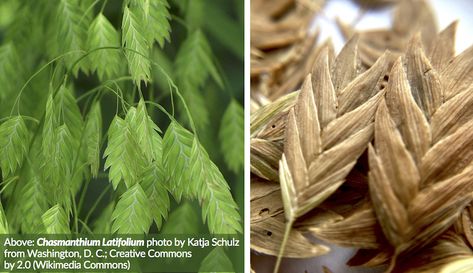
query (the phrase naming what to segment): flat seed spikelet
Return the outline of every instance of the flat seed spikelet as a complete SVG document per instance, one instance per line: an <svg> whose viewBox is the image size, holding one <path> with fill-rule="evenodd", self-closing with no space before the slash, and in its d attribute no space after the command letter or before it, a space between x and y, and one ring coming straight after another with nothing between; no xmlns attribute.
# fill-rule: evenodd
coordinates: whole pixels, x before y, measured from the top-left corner
<svg viewBox="0 0 473 273"><path fill-rule="evenodd" d="M358 33L360 40L359 47L360 51L360 55L363 65L369 67L373 65L379 57L383 54L385 50L390 50L393 54L393 58L402 55L406 49L411 38L418 33L421 35L421 40L423 45L428 46L435 45L434 41L437 33L437 24L435 18L434 11L427 0L407 0L399 2L395 5L392 17L392 26L388 28L359 31L357 31L351 26L340 21L337 21L344 36L348 39Z"/></svg>
<svg viewBox="0 0 473 273"><path fill-rule="evenodd" d="M225 252L224 248L222 247L215 247L214 249L210 251L208 255L203 259L199 268L199 272L221 272L223 268L224 268L228 270L230 269L233 273L233 268L231 260L229 258ZM229 273L231 272L226 272Z"/></svg>
<svg viewBox="0 0 473 273"><path fill-rule="evenodd" d="M0 125L0 152L2 155L0 159L0 166L1 167L3 179L14 173L21 165L25 156L28 154L30 136L24 120L21 116L15 116L8 119Z"/></svg>
<svg viewBox="0 0 473 273"><path fill-rule="evenodd" d="M332 83L327 52L315 62L312 75L307 77L302 87L294 108L289 111L286 127L284 151L280 165L280 181L287 220L298 218L317 206L333 193L344 181L347 174L352 168L372 137L374 113L383 93L378 90L377 83L388 68L385 58L381 58L372 68L355 78L343 88L335 90Z"/></svg>
<svg viewBox="0 0 473 273"><path fill-rule="evenodd" d="M142 174L145 163L145 157L138 148L138 143L134 136L130 125L127 120L125 120L115 115L108 132L108 144L104 154L105 161L104 170L109 169L109 178L112 183L114 188L116 189L122 180L128 188L132 186L138 182L138 177ZM134 108L131 108L127 117L133 116Z"/></svg>
<svg viewBox="0 0 473 273"><path fill-rule="evenodd" d="M141 81L146 82L150 81L151 65L149 59L149 49L150 45L145 35L144 27L139 20L139 15L137 11L125 6L122 23L122 46L129 49L124 51L126 56L127 55L129 71L136 85L139 86Z"/></svg>
<svg viewBox="0 0 473 273"><path fill-rule="evenodd" d="M109 79L118 75L119 75L121 66L121 53L117 50L109 50L99 49L97 48L110 47L120 47L120 37L118 32L103 14L100 12L92 22L88 30L87 47L88 51L96 50L89 55L90 63L90 69L92 73L96 71L100 80ZM99 60L101 61L94 61Z"/></svg>
<svg viewBox="0 0 473 273"><path fill-rule="evenodd" d="M112 227L112 232L120 234L139 234L148 233L150 227L152 223L153 219L150 209L150 203L148 198L142 188L139 184L136 184L129 188L120 198L113 212L112 217L113 222Z"/></svg>
<svg viewBox="0 0 473 273"><path fill-rule="evenodd" d="M285 226L282 218L271 217L264 221L257 223L252 223L251 228L251 248L256 252L274 256L277 256L280 248L280 243L283 239ZM330 249L328 247L311 243L301 232L293 228L290 232L288 242L284 253L284 257L291 258L308 258L322 255L328 253ZM304 248L304 252L300 250Z"/></svg>
<svg viewBox="0 0 473 273"><path fill-rule="evenodd" d="M202 219L207 223L209 230L212 234L232 234L242 232L241 221L237 206L233 198L228 185L225 179L219 169L211 159L196 136L176 122L172 122L166 131L163 141L163 164L169 184L170 191L179 201L181 197L193 198L198 199L202 207Z"/></svg>
<svg viewBox="0 0 473 273"><path fill-rule="evenodd" d="M230 169L236 173L240 171L244 164L244 154L240 151L244 151L244 112L242 106L236 101L232 99L224 114L220 126L219 137L225 161Z"/></svg>
<svg viewBox="0 0 473 273"><path fill-rule="evenodd" d="M52 207L41 216L43 223L46 228L45 232L48 234L66 234L70 233L69 224L69 218L67 214L64 210L60 205L56 205Z"/></svg>
<svg viewBox="0 0 473 273"><path fill-rule="evenodd" d="M212 234L234 234L242 232L241 221L238 211L238 207L234 201L228 185L219 169L210 159L206 151L196 138L194 138L191 154L190 168L187 173L190 184L190 189L199 200L202 207L202 217L207 223L209 230Z"/></svg>
<svg viewBox="0 0 473 273"><path fill-rule="evenodd" d="M100 103L96 102L92 107L88 115L85 123L84 132L84 144L87 148L87 162L90 166L91 173L93 177L97 177L100 165L100 155L102 127L102 116Z"/></svg>
<svg viewBox="0 0 473 273"><path fill-rule="evenodd" d="M470 144L467 132L471 126L471 94L469 87L457 90L447 97L443 83L456 77L460 86L469 81L468 76L458 77L457 71L442 75L438 70L444 71L454 59L465 69L469 69L468 50L455 57L452 52L455 23L437 35L436 39L444 45L435 49L443 55L427 57L418 35L411 39L403 58L396 61L391 71L385 97L378 108L378 112L375 119L375 132L374 145L369 148L371 206L362 211L356 210L342 221L308 228L316 237L334 243L363 249L358 252L348 264L352 265L375 266L391 262L392 272L407 272L409 266L403 267L405 263L412 265L412 272L433 272L433 267L440 270L434 261L428 262L425 258L409 264L409 255L425 255L430 258L437 255L430 250L431 246L442 240L442 235L454 222L457 233L468 239L471 233L469 206L463 209L469 203L468 190L471 186L466 179L471 168ZM438 254L439 262L442 266L456 259L464 259L465 255L453 251L449 253L450 260L443 259L445 254ZM374 252L365 250L374 247L378 249ZM355 228L359 230L355 233L350 232ZM377 242L377 246L368 242Z"/></svg>
<svg viewBox="0 0 473 273"><path fill-rule="evenodd" d="M377 111L375 125L375 145L369 147L369 160L370 168L369 183L372 202L385 236L398 254L424 246L445 231L458 217L463 209L473 198L470 193L473 188L470 177L473 173L471 135L473 124L470 113L467 118L455 123L454 130L451 123L442 123L441 127L446 126L452 130L437 138L439 127L432 126L435 119L447 112L459 115L467 115L467 113L454 112L460 102L452 99L448 100L432 112L428 109L424 112L414 98L410 83L401 59L398 59L392 68L390 81L386 93L386 99L382 101ZM432 77L424 77L428 87L433 87L438 79L433 73ZM424 88L421 93L432 97L436 95ZM426 66L430 66L427 59L423 59ZM408 68L413 67L407 64L407 73L412 73ZM471 99L470 95L462 98L466 100ZM431 116L432 124L426 118ZM412 54L422 54L422 50L417 52ZM434 92L441 92L440 88ZM411 58L412 61L420 58Z"/></svg>
<svg viewBox="0 0 473 273"><path fill-rule="evenodd" d="M54 15L57 20L54 21L56 42L52 48L58 51L53 53L65 54L64 59L65 64L68 69L73 69L73 72L76 76L80 67L87 72L87 68L78 66L73 67L77 59L84 54L80 51L85 49L85 45L87 37L87 30L88 26L87 17L83 17L83 12L77 0L60 0L57 4L57 9ZM85 65L84 61L81 65Z"/></svg>

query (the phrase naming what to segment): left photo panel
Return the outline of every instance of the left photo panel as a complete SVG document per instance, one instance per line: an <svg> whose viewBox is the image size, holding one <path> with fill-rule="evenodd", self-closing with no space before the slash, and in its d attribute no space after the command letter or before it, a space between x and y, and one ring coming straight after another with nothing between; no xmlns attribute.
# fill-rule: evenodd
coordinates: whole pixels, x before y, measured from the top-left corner
<svg viewBox="0 0 473 273"><path fill-rule="evenodd" d="M244 157L244 0L213 1L200 0L1 0L0 8L0 271L5 272L244 272Z"/></svg>

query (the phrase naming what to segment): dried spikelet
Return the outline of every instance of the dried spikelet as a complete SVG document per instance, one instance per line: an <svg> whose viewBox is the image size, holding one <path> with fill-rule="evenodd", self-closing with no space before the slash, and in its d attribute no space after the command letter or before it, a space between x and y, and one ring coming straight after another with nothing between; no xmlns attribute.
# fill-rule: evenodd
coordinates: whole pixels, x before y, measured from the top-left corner
<svg viewBox="0 0 473 273"><path fill-rule="evenodd" d="M418 80L413 80L418 84L410 84L401 60L399 58L392 69L385 98L377 109L375 125L375 146L369 146L369 156L370 172L369 176L370 194L377 217L386 237L398 254L423 247L445 231L457 218L463 209L473 198L473 183L470 178L473 173L472 157L473 151L473 123L469 114L463 112L455 115L466 116L461 122L446 124L437 127L431 126L439 115L445 115L447 109L450 115L460 102L447 102L435 109L436 103L432 104L433 109L425 111L415 102L412 85L431 97L440 96L434 92L441 92L441 88L430 88L437 85L438 77L435 72L424 77L421 85ZM422 51L415 50L413 58L407 58L407 73L412 73L411 67L429 67L428 59L422 57ZM450 132L436 137L440 132ZM408 65L413 61L418 65ZM432 120L430 124L428 117Z"/></svg>
<svg viewBox="0 0 473 273"><path fill-rule="evenodd" d="M250 143L251 149L251 172L260 177L270 181L279 181L278 166L282 153L283 141L283 134L285 127L285 117L290 108L294 105L295 100L297 97L297 93L293 92L279 99L260 108L251 115L251 139Z"/></svg>
<svg viewBox="0 0 473 273"><path fill-rule="evenodd" d="M366 108L373 110L373 104L376 100L372 101L364 107L357 108L361 104L385 86L385 81L383 78L387 71L390 65L386 60L391 55L385 54L374 67L360 75L362 71L357 53L357 49L356 36L348 42L334 61L330 61L330 49L324 49L323 56L319 56L319 60L327 59L326 63L333 63L331 68L324 68L328 71L323 72L323 65L314 66L316 74L326 73L331 80L331 87L334 91L340 105L337 114L341 116L328 125L326 129L321 134L325 149L331 148L337 141L342 140L355 131L361 129L356 127L350 128L354 123L365 124L367 119L371 119L372 115L363 115L363 111L368 111ZM262 144L261 139L267 140L271 142L278 142L283 140L286 123L286 117L289 110L295 104L299 91L284 96L272 103L266 105L257 110L251 117L251 135L259 145L271 146L274 147L280 145ZM263 155L257 155L252 160L252 169L254 173L266 179L270 178L276 181L279 179L274 179L274 173L278 168L274 166L274 162ZM341 115L354 109L356 109L351 115ZM361 120L359 122L353 119L354 116L360 116ZM325 86L316 86L313 90L318 90ZM271 165L275 168L266 168ZM314 77L313 81L318 82Z"/></svg>
<svg viewBox="0 0 473 273"><path fill-rule="evenodd" d="M251 137L259 136L264 135L268 135L267 131L274 129L273 126L281 114L287 113L294 104L296 100L298 92L293 92L278 99L273 102L266 105L262 107L252 114L250 120L250 125ZM281 132L278 136L282 136ZM282 132L285 130L282 127Z"/></svg>
<svg viewBox="0 0 473 273"><path fill-rule="evenodd" d="M275 255L279 249L278 238L282 238L282 231L277 228L267 228L276 223L283 226L282 217L284 212L281 197L281 193L279 185L274 183L269 183L253 176L252 181L250 215L252 250L264 253L271 255ZM303 232L307 230L307 227L313 227L323 223L328 223L340 221L343 217L332 211L320 209L311 213L294 224L294 232L292 236L298 240L295 244L294 248L299 244L306 246L310 246L311 250L310 253L303 254L289 251L284 254L285 257L309 257L321 255L327 253L327 248L313 243L306 239L301 237ZM272 243L264 242L267 240L273 240Z"/></svg>
<svg viewBox="0 0 473 273"><path fill-rule="evenodd" d="M377 249L386 243L381 234L381 230L374 212L370 206L365 206L354 211L353 214L340 221L331 223L326 223L317 227L313 226L308 230L318 238L345 247L354 247L368 249Z"/></svg>
<svg viewBox="0 0 473 273"><path fill-rule="evenodd" d="M455 54L455 50L456 30L458 25L458 21L454 21L442 31L437 35L429 51L429 58L433 67L437 70L440 70L446 66L450 60L454 58Z"/></svg>
<svg viewBox="0 0 473 273"><path fill-rule="evenodd" d="M469 116L467 111L468 103L466 92L464 97L455 97L458 101L465 105L464 107L458 107L458 102L456 108L452 110L452 107L444 107L455 102L455 100L450 100L445 106L441 107L445 100L439 75L430 63L423 50L419 36L415 36L411 41L406 53L404 65L407 73L407 78L412 95L416 103L422 110L427 120L431 120L431 117L438 108L448 110L449 112L454 111L459 114L450 115L446 112L437 114L432 122L432 127L440 127L437 125L441 123L443 128L450 130L454 130L465 122L459 122L464 115ZM396 105L398 99L389 93L386 98L396 124L400 124L402 119L399 112L403 110ZM422 154L430 143L421 143L414 138L410 137L407 144L414 150L416 150L415 154ZM327 231L323 227L319 227L313 230L315 236L319 236L329 241L336 238L323 233ZM343 232L345 227L349 233L351 228L350 221L350 217L337 224L337 228L342 229L337 232ZM443 35L442 33L451 32L449 27L438 36L444 38L444 44L451 45L446 39L446 37L454 37L454 35ZM365 247L361 245L356 245L357 238L353 238L353 247ZM367 230L374 230L374 226L365 226L361 229ZM369 224L368 218L361 223ZM376 234L372 233L370 237L375 238ZM434 133L443 131L434 129ZM332 225L329 225L325 228L330 229ZM417 119L422 118L418 114ZM441 122L438 118L444 119ZM424 123L420 122L421 126ZM434 139L438 137L434 136Z"/></svg>
<svg viewBox="0 0 473 273"><path fill-rule="evenodd" d="M281 47L297 42L303 39L313 16L313 12L294 0L290 0L266 1L256 0L251 2L251 27L252 31L251 36L251 41L252 47L260 49L267 49Z"/></svg>
<svg viewBox="0 0 473 273"><path fill-rule="evenodd" d="M473 161L473 46L458 56L454 54L456 21L436 36L436 28L430 8L424 0L406 0L399 3L391 29L356 34L353 29L345 28L347 36L354 36L335 59L330 45L310 50L316 58L311 75L305 78L300 91L284 95L299 85L302 71L307 69L307 62L298 71L292 59L286 63L279 60L254 74L260 77L252 95L256 110L252 112L251 131L252 174L251 223L252 250L270 255L278 255L275 272L282 257L303 257L301 249L311 249L308 257L320 255L329 250L323 246L312 243L302 236L302 232L309 232L319 238L342 246L361 248L348 264L352 266L374 266L390 264L389 272L471 272L473 241L473 210L469 204L473 204ZM367 146L369 157L369 193L364 180L359 183L360 188L339 189L355 165ZM264 58L265 51L255 50L251 52L254 58ZM378 58L387 47L394 52ZM281 76L290 71L294 72L294 79ZM368 144L374 136L374 144ZM456 228L448 230L454 223Z"/></svg>
<svg viewBox="0 0 473 273"><path fill-rule="evenodd" d="M445 92L445 96L447 100L460 92L465 90L472 86L473 82L473 46L470 47L450 61L446 67L441 70L441 77L443 85Z"/></svg>
<svg viewBox="0 0 473 273"><path fill-rule="evenodd" d="M449 263L439 270L439 273L468 273L473 271L473 258L469 256L469 258L462 259Z"/></svg>
<svg viewBox="0 0 473 273"><path fill-rule="evenodd" d="M317 33L308 33L303 42L292 45L288 48L283 49L273 50L264 55L263 58L252 60L251 73L252 77L251 84L252 92L266 97L270 100L273 100L296 89L310 70L316 58L320 52L320 47L316 47Z"/></svg>
<svg viewBox="0 0 473 273"><path fill-rule="evenodd" d="M252 177L251 183L252 187L250 202L251 202L250 222L253 223L259 222L271 217L281 216L284 212L283 207L283 203L281 197L281 193L279 185L275 183L270 183L257 177ZM324 224L337 222L343 219L343 216L334 211L338 208L334 205L330 205L334 210L323 208L317 208L299 219L293 226L300 231L307 231L309 227L312 228Z"/></svg>
<svg viewBox="0 0 473 273"><path fill-rule="evenodd" d="M461 220L462 228L461 232L462 232L470 247L471 248L473 249L473 207L471 203L468 207L466 207L462 214Z"/></svg>
<svg viewBox="0 0 473 273"><path fill-rule="evenodd" d="M385 100L378 109L375 130L375 141L376 153L370 146L370 186L372 201L385 235L398 252L420 249L444 231L462 214L457 227L469 243L472 232L470 206L461 211L473 197L470 192L473 186L467 177L472 175L472 143L471 139L472 121L471 87L460 89L448 98L443 94L444 86L442 79L430 63L423 50L419 37L415 37L410 43L403 63L398 59L391 72ZM370 214L358 220L359 214L355 213L337 223L324 225L310 229L315 236L325 240L347 246L370 248L363 244L363 238L380 239L375 230L377 223L370 222ZM374 266L387 262L393 253L382 244L377 252L362 250L348 263L352 265ZM366 232L363 237L347 236L356 226L361 230ZM468 63L465 59L469 50L454 59L463 59L463 68L469 68ZM453 77L468 82L468 77L460 77L454 72Z"/></svg>
<svg viewBox="0 0 473 273"><path fill-rule="evenodd" d="M286 0L270 1L258 0L251 3L251 82L252 94L258 94L259 98L264 97L273 100L296 89L310 69L319 51L316 46L317 32L310 31L310 24L314 17L324 4L324 0Z"/></svg>
<svg viewBox="0 0 473 273"><path fill-rule="evenodd" d="M344 181L371 139L373 130L372 124L377 105L384 92L380 84L389 67L388 54L384 55L368 70L344 85L340 84L337 91L333 86L333 82L344 82L336 78L332 80L333 75L330 66L329 50L325 48L320 55L314 65L312 72L306 79L303 84L294 107L287 116L285 135L284 152L279 167L281 189L285 215L287 221L286 231L290 230L295 220L307 213L319 205L336 191ZM278 271L281 256L283 256L287 235L282 242L281 249L274 271ZM356 49L353 43L348 43L347 48ZM348 56L357 57L356 53Z"/></svg>
<svg viewBox="0 0 473 273"><path fill-rule="evenodd" d="M251 202L250 222L253 223L261 222L270 217L274 217L283 214L283 206L281 198L280 188L278 184L273 183L269 183L266 181L261 181L257 178L253 178L251 186L252 186L250 202Z"/></svg>
<svg viewBox="0 0 473 273"><path fill-rule="evenodd" d="M392 250L385 246L381 247L383 248L377 249L359 249L356 253L347 263L347 265L351 266L374 267L387 264L390 260L392 256Z"/></svg>
<svg viewBox="0 0 473 273"><path fill-rule="evenodd" d="M251 147L251 172L256 175L267 180L272 181L278 181L278 162L282 154L282 144L278 142L263 139L253 138L250 143Z"/></svg>
<svg viewBox="0 0 473 273"><path fill-rule="evenodd" d="M376 65L350 82L337 93L333 86L328 61L328 55L325 50L314 66L313 75L307 77L300 92L296 103L287 116L284 151L280 165L280 180L285 208L286 218L290 221L303 215L320 204L340 186L371 138L374 113L383 93L379 91L377 84L388 68L386 58L381 58Z"/></svg>
<svg viewBox="0 0 473 273"><path fill-rule="evenodd" d="M435 241L417 253L415 259L404 259L403 263L399 263L393 270L393 272L406 273L418 273L439 272L470 272L473 268L473 252L465 243L463 239L453 231L447 231Z"/></svg>
<svg viewBox="0 0 473 273"><path fill-rule="evenodd" d="M430 6L426 0L406 0L399 1L394 10L392 27L388 29L383 29L364 31L358 32L348 25L338 21L339 26L344 36L348 39L357 32L360 38L359 49L360 47L360 56L363 64L369 67L382 55L385 50L389 50L394 53L394 56L399 56L404 52L407 45L412 36L417 33L421 33L421 39L423 44L428 46L432 45L437 33L437 29L434 15Z"/></svg>

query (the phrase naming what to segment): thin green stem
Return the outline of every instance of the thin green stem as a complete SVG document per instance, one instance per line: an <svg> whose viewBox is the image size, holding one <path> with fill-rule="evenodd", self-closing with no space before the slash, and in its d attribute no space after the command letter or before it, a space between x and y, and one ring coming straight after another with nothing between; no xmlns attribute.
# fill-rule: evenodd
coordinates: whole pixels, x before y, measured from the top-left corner
<svg viewBox="0 0 473 273"><path fill-rule="evenodd" d="M76 99L77 102L80 101L86 97L89 96L98 91L102 88L104 88L107 84L119 82L128 80L132 80L132 77L130 76L122 76L124 77L115 78L117 79L108 80L102 84L94 88L89 90L80 96Z"/></svg>
<svg viewBox="0 0 473 273"><path fill-rule="evenodd" d="M147 104L155 106L159 110L168 116L170 120L175 121L175 119L170 113L165 110L165 108L160 105L159 104L152 101L145 101L145 104Z"/></svg>
<svg viewBox="0 0 473 273"><path fill-rule="evenodd" d="M98 205L105 195L109 190L111 186L111 184L108 184L107 186L101 193L94 203L91 208L88 212L88 213L84 219L84 222L87 223L90 217L95 210Z"/></svg>
<svg viewBox="0 0 473 273"><path fill-rule="evenodd" d="M108 1L107 0L103 0L105 1L103 2L100 10L100 13L104 13L103 12Z"/></svg>
<svg viewBox="0 0 473 273"><path fill-rule="evenodd" d="M79 64L80 62L86 58L92 53L96 51L105 50L120 50L123 48L121 47L114 47L108 46L110 47L100 47L92 49L88 51L80 51L85 53L77 59L73 64L70 69L70 71L74 71L75 66Z"/></svg>
<svg viewBox="0 0 473 273"><path fill-rule="evenodd" d="M0 194L3 193L4 190L10 185L11 185L12 181L13 183L14 181L19 179L19 176L12 176L14 177L9 178L6 180L1 182L2 186L2 189L0 190Z"/></svg>
<svg viewBox="0 0 473 273"><path fill-rule="evenodd" d="M77 205L76 203L74 194L71 193L72 199L71 197L73 204L73 209L74 225L74 230L75 234L78 234L78 220L79 218L77 212Z"/></svg>
<svg viewBox="0 0 473 273"><path fill-rule="evenodd" d="M117 109L118 107L118 99L121 99L122 110L125 112L126 112L126 106L131 106L123 97L123 91L122 93L120 89L120 94L116 91L110 87L106 86L103 88L107 89L113 93L117 96ZM116 111L116 115L118 112L118 108Z"/></svg>
<svg viewBox="0 0 473 273"><path fill-rule="evenodd" d="M126 51L132 52L141 56L149 60L151 64L155 65L166 78L171 86L172 86L171 90L171 92L173 88L182 102L185 110L190 122L191 127L196 137L197 137L197 132L196 128L195 123L191 115L190 111L186 102L184 98L175 84L170 77L160 65L147 56L146 56L135 50L129 48L123 47L99 47L101 48L96 48L91 50L87 52L77 60L76 61L72 66L70 70L74 72L74 67L90 54L95 51L101 50L105 50L109 49L118 50L122 49Z"/></svg>
<svg viewBox="0 0 473 273"><path fill-rule="evenodd" d="M78 207L79 213L83 212L82 211L83 206L86 194L91 181L89 180L87 180L83 190L82 191ZM108 178L108 173L104 172L99 172L97 176L97 178ZM101 141L100 150L102 150L106 140L107 135L105 134Z"/></svg>
<svg viewBox="0 0 473 273"><path fill-rule="evenodd" d="M85 184L83 190L82 188L81 194L79 199L78 208L78 212L81 213L82 211L83 204L85 199L85 196L87 192L89 184L90 184L90 180L87 180Z"/></svg>
<svg viewBox="0 0 473 273"><path fill-rule="evenodd" d="M234 98L234 94L233 93L230 89L230 86L229 81L225 73L222 73L224 70L217 58L213 55L212 54L212 58L216 66L218 71L220 72L220 76L222 77L223 81L223 90L227 93L229 94L232 99Z"/></svg>
<svg viewBox="0 0 473 273"><path fill-rule="evenodd" d="M84 12L82 16L79 21L78 25L80 25L81 24L83 19L87 16L88 12L93 9L96 4L100 1L102 0L95 0Z"/></svg>
<svg viewBox="0 0 473 273"><path fill-rule="evenodd" d="M84 227L89 234L93 234L93 232L90 228L85 222L80 219L77 220L81 223L82 226L81 231Z"/></svg>
<svg viewBox="0 0 473 273"><path fill-rule="evenodd" d="M282 243L281 244L280 249L278 254L276 263L274 268L273 273L278 273L282 259L289 236L291 230L294 222L294 220L289 220L291 221L286 222L285 231Z"/></svg>
<svg viewBox="0 0 473 273"><path fill-rule="evenodd" d="M172 91L173 87L182 102L185 110L190 122L191 127L196 137L197 137L197 132L196 128L195 123L191 115L190 111L186 102L179 90L178 88L167 73L165 71L159 64L147 56L146 56L135 50L124 47L122 49L126 51L129 51L139 55L149 60L152 65L155 65L166 78L171 85L172 86L171 91ZM107 48L103 48L101 49L105 49Z"/></svg>
<svg viewBox="0 0 473 273"><path fill-rule="evenodd" d="M60 59L63 58L68 55L77 53L78 52L84 52L81 50L74 50L60 55L54 58L43 66L31 76L29 78L22 87L19 92L16 98L11 110L10 115L11 116L16 105L18 102L18 114L19 112L19 101L22 94L24 90L33 79L45 69L50 65Z"/></svg>
<svg viewBox="0 0 473 273"><path fill-rule="evenodd" d="M174 98L171 84L169 80L168 79L168 84L170 92L171 104L171 111L173 117L175 114Z"/></svg>
<svg viewBox="0 0 473 273"><path fill-rule="evenodd" d="M177 16L172 14L171 16L172 20L173 20L180 24L187 30L189 29L189 27L186 21L181 18Z"/></svg>

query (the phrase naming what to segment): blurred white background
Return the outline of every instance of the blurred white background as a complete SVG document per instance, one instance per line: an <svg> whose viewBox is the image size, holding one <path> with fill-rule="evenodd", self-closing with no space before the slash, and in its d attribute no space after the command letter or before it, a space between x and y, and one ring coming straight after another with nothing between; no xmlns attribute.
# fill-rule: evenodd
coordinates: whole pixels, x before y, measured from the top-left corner
<svg viewBox="0 0 473 273"><path fill-rule="evenodd" d="M442 30L455 20L459 20L456 45L457 53L461 52L473 44L473 0L431 0L430 2L436 14L439 30ZM327 0L322 16L318 16L314 22L314 26L318 27L321 32L320 40L322 41L330 37L333 42L337 52L342 48L344 41L342 36L334 22L336 18L340 18L343 22L348 23L354 22L360 13L359 6L352 1L348 0ZM389 7L366 12L356 25L356 28L360 30L367 30L377 28L389 27L391 23L391 10Z"/></svg>

